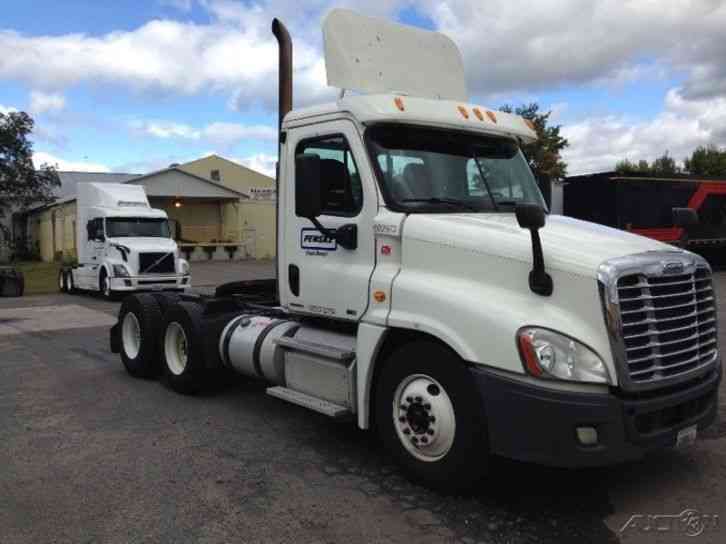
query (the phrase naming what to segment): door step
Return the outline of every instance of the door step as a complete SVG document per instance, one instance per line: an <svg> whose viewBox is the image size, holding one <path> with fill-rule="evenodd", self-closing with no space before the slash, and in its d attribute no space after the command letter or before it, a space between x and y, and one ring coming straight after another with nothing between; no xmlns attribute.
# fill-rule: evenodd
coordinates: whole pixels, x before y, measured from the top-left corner
<svg viewBox="0 0 726 544"><path fill-rule="evenodd" d="M286 349L323 357L336 361L340 361L346 363L355 358L355 352L353 351L329 345L325 345L297 339L289 337L281 337L274 342L281 347Z"/></svg>
<svg viewBox="0 0 726 544"><path fill-rule="evenodd" d="M348 408L304 393L280 386L267 388L266 392L269 395L309 409L323 414L332 418L340 418L352 413Z"/></svg>

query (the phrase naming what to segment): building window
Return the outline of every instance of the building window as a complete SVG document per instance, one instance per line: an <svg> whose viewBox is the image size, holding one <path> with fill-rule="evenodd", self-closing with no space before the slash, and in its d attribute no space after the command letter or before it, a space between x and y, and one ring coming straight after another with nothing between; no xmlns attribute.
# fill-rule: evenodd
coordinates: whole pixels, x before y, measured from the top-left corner
<svg viewBox="0 0 726 544"><path fill-rule="evenodd" d="M210 176L213 181L217 181L217 182L221 181L221 178L220 171L217 169L213 170L211 170Z"/></svg>

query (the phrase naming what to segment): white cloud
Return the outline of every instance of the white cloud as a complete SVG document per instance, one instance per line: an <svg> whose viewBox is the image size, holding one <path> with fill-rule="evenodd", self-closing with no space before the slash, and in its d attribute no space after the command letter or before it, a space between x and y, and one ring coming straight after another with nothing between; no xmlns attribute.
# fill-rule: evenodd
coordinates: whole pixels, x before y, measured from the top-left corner
<svg viewBox="0 0 726 544"><path fill-rule="evenodd" d="M266 125L246 125L237 123L215 122L200 128L196 128L186 124L164 121L151 121L147 122L135 121L130 124L132 129L162 139L178 139L203 141L216 145L227 147L250 140L273 141L277 139L277 130L273 127Z"/></svg>
<svg viewBox="0 0 726 544"><path fill-rule="evenodd" d="M32 114L37 115L48 113L54 113L63 110L65 106L65 99L62 95L55 93L46 93L38 91L32 91L30 94L30 101L29 110Z"/></svg>
<svg viewBox="0 0 726 544"><path fill-rule="evenodd" d="M15 112L19 111L15 108L10 106L5 106L1 104L0 105L0 113L7 115L7 114L11 112Z"/></svg>
<svg viewBox="0 0 726 544"><path fill-rule="evenodd" d="M103 164L86 161L78 161L66 160L46 152L39 151L33 154L33 161L36 168L38 168L45 164L50 166L54 166L57 170L70 171L99 172L110 172L110 168Z"/></svg>
<svg viewBox="0 0 726 544"><path fill-rule="evenodd" d="M275 167L277 160L277 156L263 153L259 153L243 158L236 158L230 159L256 171L271 177L275 177Z"/></svg>
<svg viewBox="0 0 726 544"><path fill-rule="evenodd" d="M680 89L673 89L667 93L662 112L649 120L636 120L622 116L592 117L570 125L563 126L561 134L569 140L570 146L563 153L563 157L568 163L568 174L588 173L613 169L617 162L625 158L636 161L642 159L652 161L666 151L679 162L690 155L693 150L700 145L713 144L726 147L726 97L697 100L686 100Z"/></svg>
<svg viewBox="0 0 726 544"><path fill-rule="evenodd" d="M597 1L567 0L490 0L484 5L478 0L460 0L453 2L426 0L421 7L442 30L456 41L463 53L471 90L477 95L558 87L562 85L596 82L602 80L626 81L653 74L653 62L657 67L664 63L691 74L693 81L685 86L684 96L697 96L698 82L705 83L704 96L712 94L712 76L718 76L726 89L726 66L723 62L723 29L726 25L726 3L721 0L682 0L669 2L646 0L601 0Z"/></svg>

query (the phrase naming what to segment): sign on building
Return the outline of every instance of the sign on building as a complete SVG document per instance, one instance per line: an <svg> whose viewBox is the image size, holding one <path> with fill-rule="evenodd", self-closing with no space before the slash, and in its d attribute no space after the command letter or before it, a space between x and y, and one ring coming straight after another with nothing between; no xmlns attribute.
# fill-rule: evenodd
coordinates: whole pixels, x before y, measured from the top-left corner
<svg viewBox="0 0 726 544"><path fill-rule="evenodd" d="M249 190L251 200L276 200L276 192L274 187L251 187Z"/></svg>

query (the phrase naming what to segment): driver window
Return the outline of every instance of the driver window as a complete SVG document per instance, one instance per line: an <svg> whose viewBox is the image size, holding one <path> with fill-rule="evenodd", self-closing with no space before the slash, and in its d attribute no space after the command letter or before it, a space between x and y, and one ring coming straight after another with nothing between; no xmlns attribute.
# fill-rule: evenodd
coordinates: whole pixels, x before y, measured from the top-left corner
<svg viewBox="0 0 726 544"><path fill-rule="evenodd" d="M347 141L343 135L335 135L299 142L295 154L314 154L320 157L322 215L356 216L362 207L363 195L361 181L358 169Z"/></svg>

